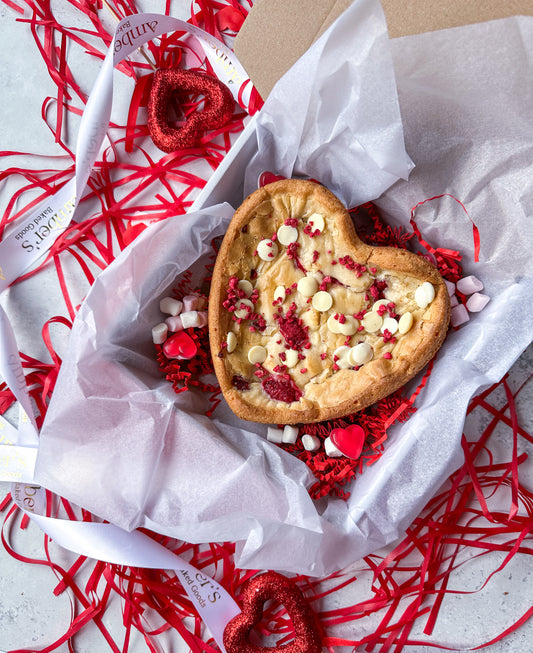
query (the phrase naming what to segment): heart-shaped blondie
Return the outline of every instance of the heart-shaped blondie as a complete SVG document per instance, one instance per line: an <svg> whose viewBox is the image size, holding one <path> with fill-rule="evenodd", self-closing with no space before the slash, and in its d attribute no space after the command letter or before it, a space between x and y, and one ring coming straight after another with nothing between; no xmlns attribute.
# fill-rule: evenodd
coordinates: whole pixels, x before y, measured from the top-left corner
<svg viewBox="0 0 533 653"><path fill-rule="evenodd" d="M251 194L236 211L220 248L214 268L209 303L209 336L215 371L224 396L234 413L244 419L263 423L288 424L316 422L357 412L400 388L428 363L445 339L449 320L449 294L435 266L420 256L402 249L370 246L359 240L348 211L330 191L315 182L290 179L271 183Z"/></svg>

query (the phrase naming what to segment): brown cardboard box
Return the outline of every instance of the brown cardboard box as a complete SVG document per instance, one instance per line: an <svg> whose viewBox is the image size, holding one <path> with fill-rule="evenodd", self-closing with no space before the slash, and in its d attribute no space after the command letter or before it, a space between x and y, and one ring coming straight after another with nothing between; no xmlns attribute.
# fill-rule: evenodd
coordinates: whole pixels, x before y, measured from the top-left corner
<svg viewBox="0 0 533 653"><path fill-rule="evenodd" d="M352 0L257 0L235 41L235 52L261 95L266 98L275 83L308 48L314 41L350 4ZM533 15L533 0L382 0L390 37L397 37L522 14Z"/></svg>

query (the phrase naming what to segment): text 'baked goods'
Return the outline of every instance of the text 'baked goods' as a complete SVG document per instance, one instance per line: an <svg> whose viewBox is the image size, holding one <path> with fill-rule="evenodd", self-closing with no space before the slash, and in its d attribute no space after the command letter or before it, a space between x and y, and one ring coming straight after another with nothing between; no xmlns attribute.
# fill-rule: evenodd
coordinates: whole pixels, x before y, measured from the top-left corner
<svg viewBox="0 0 533 653"><path fill-rule="evenodd" d="M236 211L221 246L214 269L209 302L209 336L215 371L225 398L232 410L241 418L262 423L287 424L315 422L350 414L370 405L404 385L435 355L446 334L449 318L449 294L435 266L423 258L404 249L368 246L357 237L349 212L331 192L317 183L293 179L274 182L252 193Z"/></svg>

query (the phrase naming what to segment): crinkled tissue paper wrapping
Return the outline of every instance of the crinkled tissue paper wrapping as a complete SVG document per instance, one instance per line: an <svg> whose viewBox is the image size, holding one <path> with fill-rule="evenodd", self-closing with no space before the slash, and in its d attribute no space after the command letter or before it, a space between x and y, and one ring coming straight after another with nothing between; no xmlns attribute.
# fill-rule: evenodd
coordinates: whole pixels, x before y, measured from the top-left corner
<svg viewBox="0 0 533 653"><path fill-rule="evenodd" d="M391 428L383 457L352 482L350 500L328 498L313 502L306 491L314 479L305 464L264 439L266 426L237 420L224 403L207 419L208 397L192 391L176 395L157 369L150 328L161 320L158 305L184 271L191 269L196 279L204 278L212 238L223 234L234 209L225 203L152 225L99 276L79 311L41 436L36 479L44 486L125 529L144 527L191 542L236 541L238 566L322 576L342 568L398 538L446 478L462 463L460 441L468 403L473 394L499 380L532 339L531 250L533 131L532 18L515 18L388 41L380 5L373 0L354 3L278 84L258 117L253 137L258 139L258 154L241 166L249 169L242 192L252 191L262 170L319 178L349 206L375 199L389 222L409 229L409 210L422 200L445 192L461 200L480 230L481 260L474 263L472 224L460 205L448 196L422 205L414 215L425 239L434 245L462 251L464 272L481 278L492 300L484 310L446 338L428 383L416 400L417 412L405 423Z"/></svg>

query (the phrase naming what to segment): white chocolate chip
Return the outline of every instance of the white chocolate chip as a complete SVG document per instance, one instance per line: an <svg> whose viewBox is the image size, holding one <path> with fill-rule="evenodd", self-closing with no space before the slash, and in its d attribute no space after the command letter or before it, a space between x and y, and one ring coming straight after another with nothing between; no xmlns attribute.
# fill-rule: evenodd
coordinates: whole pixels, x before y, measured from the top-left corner
<svg viewBox="0 0 533 653"><path fill-rule="evenodd" d="M267 431L267 440L271 442L279 444L282 443L283 434L283 430L275 427L268 426Z"/></svg>
<svg viewBox="0 0 533 653"><path fill-rule="evenodd" d="M365 364L371 361L373 357L373 350L371 346L367 343L363 342L358 344L351 348L349 357L351 362L353 366L360 366Z"/></svg>
<svg viewBox="0 0 533 653"><path fill-rule="evenodd" d="M298 229L292 226L288 225L281 225L277 231L277 239L282 245L287 246L297 241L299 234Z"/></svg>
<svg viewBox="0 0 533 653"><path fill-rule="evenodd" d="M320 312L324 312L329 310L332 306L333 302L332 296L326 291L319 291L314 294L312 301L312 305L314 309Z"/></svg>
<svg viewBox="0 0 533 653"><path fill-rule="evenodd" d="M401 335L406 334L412 328L413 322L413 315L409 312L405 312L400 318L398 324L398 330Z"/></svg>
<svg viewBox="0 0 533 653"><path fill-rule="evenodd" d="M282 441L285 444L295 444L297 440L299 431L298 427L290 425L285 425L283 430Z"/></svg>
<svg viewBox="0 0 533 653"><path fill-rule="evenodd" d="M381 332L384 333L386 329L387 330L392 334L396 333L398 329L399 325L397 320L393 318L389 317L385 317L383 320L383 324L381 328Z"/></svg>
<svg viewBox="0 0 533 653"><path fill-rule="evenodd" d="M236 309L234 313L237 318L242 319L246 318L250 311L247 309L251 309L253 312L253 303L248 299L239 299L236 305Z"/></svg>
<svg viewBox="0 0 533 653"><path fill-rule="evenodd" d="M362 325L368 333L374 333L380 330L383 323L383 319L377 312L372 311L365 314L362 320Z"/></svg>
<svg viewBox="0 0 533 653"><path fill-rule="evenodd" d="M320 439L316 436L309 434L304 434L301 439L302 440L302 444L305 450L310 451L317 451L320 447Z"/></svg>
<svg viewBox="0 0 533 653"><path fill-rule="evenodd" d="M337 314L331 314L327 321L327 326L330 332L337 334L341 333L340 328L339 315Z"/></svg>
<svg viewBox="0 0 533 653"><path fill-rule="evenodd" d="M238 343L237 337L236 337L235 333L230 331L231 332L228 332L226 340L227 350L228 353L232 353L236 348Z"/></svg>
<svg viewBox="0 0 533 653"><path fill-rule="evenodd" d="M421 284L415 291L415 301L420 308L425 308L432 302L435 297L435 288L431 283L426 281Z"/></svg>
<svg viewBox="0 0 533 653"><path fill-rule="evenodd" d="M261 364L266 360L267 356L267 352L266 348L260 345L256 345L251 347L248 351L248 359L251 364Z"/></svg>
<svg viewBox="0 0 533 653"><path fill-rule="evenodd" d="M280 304L281 302L282 304L286 296L285 287L282 285L278 286L277 286L274 292L273 299L274 301L278 301L281 300Z"/></svg>
<svg viewBox="0 0 533 653"><path fill-rule="evenodd" d="M334 361L340 369L347 369L353 366L350 358L351 347L344 345L337 348L334 352Z"/></svg>
<svg viewBox="0 0 533 653"><path fill-rule="evenodd" d="M325 221L323 215L316 213L314 213L308 218L307 223L313 233L318 230L319 232L323 232L325 227Z"/></svg>
<svg viewBox="0 0 533 653"><path fill-rule="evenodd" d="M312 297L317 292L319 285L317 281L314 277L306 276L301 278L298 282L297 287L298 292L305 297Z"/></svg>
<svg viewBox="0 0 533 653"><path fill-rule="evenodd" d="M278 247L276 243L270 239L264 239L259 242L257 247L257 251L258 255L262 260L267 261L271 261L277 256L278 252Z"/></svg>
<svg viewBox="0 0 533 653"><path fill-rule="evenodd" d="M344 454L338 449L329 436L324 441L325 454L331 457L340 457Z"/></svg>
<svg viewBox="0 0 533 653"><path fill-rule="evenodd" d="M249 280L243 279L238 282L238 289L245 293L246 297L250 297L253 291L253 285Z"/></svg>
<svg viewBox="0 0 533 653"><path fill-rule="evenodd" d="M295 350L290 349L285 351L285 359L284 363L288 368L292 368L299 362L298 352Z"/></svg>
<svg viewBox="0 0 533 653"><path fill-rule="evenodd" d="M380 299L374 303L371 310L377 312L380 306L385 306L385 307L391 302L387 299Z"/></svg>
<svg viewBox="0 0 533 653"><path fill-rule="evenodd" d="M160 300L160 309L162 313L173 316L177 316L181 312L183 308L183 304L181 301L171 297L166 297Z"/></svg>
<svg viewBox="0 0 533 653"><path fill-rule="evenodd" d="M340 334L341 333L344 335L350 335L350 336L355 334L358 328L359 324L357 320L353 316L348 315L344 316L345 321L339 323Z"/></svg>
<svg viewBox="0 0 533 653"><path fill-rule="evenodd" d="M154 344L163 344L167 338L168 330L168 326L164 323L160 323L152 328L152 339Z"/></svg>

